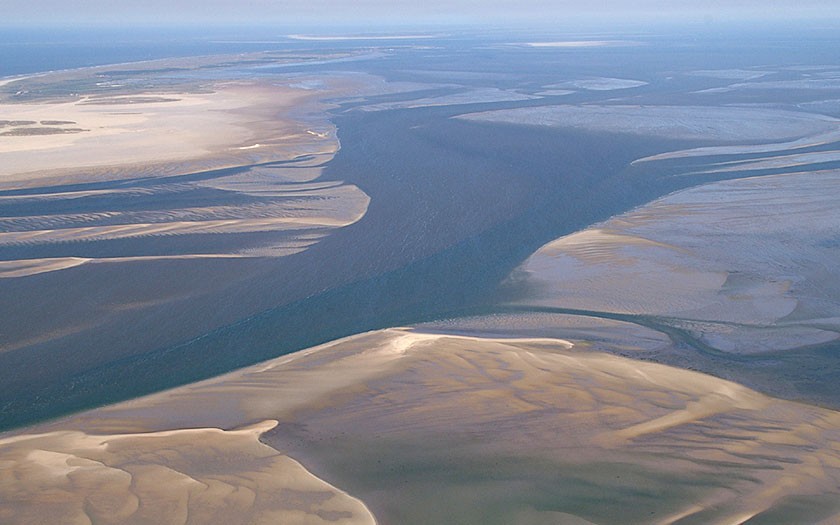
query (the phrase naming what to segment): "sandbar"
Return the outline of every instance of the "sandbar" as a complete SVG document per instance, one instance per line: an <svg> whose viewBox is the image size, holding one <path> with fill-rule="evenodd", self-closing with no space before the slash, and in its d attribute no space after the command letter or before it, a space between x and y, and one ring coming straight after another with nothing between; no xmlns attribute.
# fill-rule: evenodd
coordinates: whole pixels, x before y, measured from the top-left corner
<svg viewBox="0 0 840 525"><path fill-rule="evenodd" d="M0 497L15 503L4 507L7 523L22 523L43 498L42 483L59 484L68 509L85 500L120 502L119 513L137 512L137 496L149 505L162 505L180 493L167 490L130 491L131 479L161 487L186 476L197 481L251 479L255 498L234 498L235 490L227 486L225 503L234 508L270 501L273 512L290 512L283 490L297 490L298 483L329 494L329 508L358 524L372 522L365 508L382 520L416 523L453 516L480 516L483 508L501 513L493 521L565 515L593 523L673 523L677 516L691 515L708 523L727 523L746 515L774 517L792 497L814 502L801 516L840 517L834 492L840 479L840 450L830 444L840 438L840 413L767 397L736 384L693 372L592 351L568 341L548 338L491 338L391 329L351 337L202 382L70 417L66 420L16 432L0 441L0 457L19 478L12 484L0 484ZM219 512L216 490L205 487L189 499L189 512ZM87 471L92 482L67 485L76 468L99 461ZM108 486L94 482L116 467L124 470ZM310 465L330 486L313 478L287 456ZM223 523L228 514L208 516L206 523ZM615 503L596 497L608 486ZM630 497L637 507L628 512L621 504ZM149 454L151 443L157 451L165 443L167 454ZM606 471L628 480L601 478ZM258 477L251 458L261 458ZM142 456L145 465L139 470L132 466Z"/></svg>

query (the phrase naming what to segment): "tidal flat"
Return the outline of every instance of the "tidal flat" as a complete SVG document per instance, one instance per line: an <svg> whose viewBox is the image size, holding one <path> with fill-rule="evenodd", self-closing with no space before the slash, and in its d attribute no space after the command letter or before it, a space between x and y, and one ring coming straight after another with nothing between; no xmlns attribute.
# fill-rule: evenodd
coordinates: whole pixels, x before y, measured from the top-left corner
<svg viewBox="0 0 840 525"><path fill-rule="evenodd" d="M0 80L0 121L40 128L78 126L78 134L0 136L0 149L13 161L0 168L0 415L1 519L12 524L67 515L81 523L113 515L123 523L307 521L314 523L558 523L579 524L834 523L840 515L840 395L837 390L838 328L837 224L838 120L828 109L840 96L831 46L775 46L772 34L762 47L737 35L706 35L688 44L678 36L603 35L596 39L499 33L479 36L429 35L390 42L289 37L258 50L75 69Z"/></svg>

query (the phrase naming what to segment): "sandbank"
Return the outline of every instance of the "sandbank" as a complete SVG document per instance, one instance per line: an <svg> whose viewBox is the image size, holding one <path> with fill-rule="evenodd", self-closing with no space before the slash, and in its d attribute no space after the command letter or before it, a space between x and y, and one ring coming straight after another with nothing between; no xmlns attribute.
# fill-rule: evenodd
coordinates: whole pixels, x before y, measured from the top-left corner
<svg viewBox="0 0 840 525"><path fill-rule="evenodd" d="M22 522L41 500L45 481L65 490L67 509L86 499L127 502L118 508L129 516L138 498L148 505L161 505L180 493L170 490L128 491L130 485L168 487L173 475L207 484L209 480L250 479L255 502L271 502L273 512L291 512L283 490L328 491L329 509L346 513L350 523L372 522L362 503L317 480L277 450L315 464L320 476L352 493L387 521L394 518L386 501L405 502L409 492L414 505L405 509L405 523L419 523L432 513L506 505L507 498L528 502L539 494L554 494L554 505L542 508L540 516L566 515L595 523L671 523L679 516L691 515L710 523L726 523L746 514L774 516L790 498L810 498L819 515L839 517L840 510L831 504L840 478L840 450L830 444L840 438L840 413L770 398L733 383L693 372L586 350L559 339L491 338L392 329L350 337L206 381L70 417L62 421L20 431L0 441L0 457L19 478L12 484L0 484L0 491L15 489L14 504L5 508L8 523ZM645 472L638 484L609 483L616 502L632 496L640 508L628 513L596 496L605 481L596 482L604 465L621 465L619 476ZM92 479L122 467L121 483L67 485L81 459L99 464L88 472ZM183 488L198 497L189 499L189 512L220 511L217 490ZM495 481L477 474L488 457L493 458L508 495L496 502ZM585 487L562 496L543 477L543 468L553 473L551 479ZM504 508L502 519L533 516L532 506ZM235 489L227 487L226 506L242 508ZM424 481L428 471L437 472L433 490ZM141 458L146 462L139 472L127 458ZM221 512L205 522L222 523L228 516ZM437 466L437 455L448 450L446 465ZM653 490L659 498L640 497L639 490ZM425 470L405 469L415 461L426 465ZM167 454L149 454L150 447L168 449ZM465 490L473 480L486 490ZM402 473L395 479L384 473L390 468ZM261 458L258 477L252 458Z"/></svg>
<svg viewBox="0 0 840 525"><path fill-rule="evenodd" d="M87 96L72 102L0 104L0 117L4 120L60 120L77 122L74 126L85 130L77 133L43 136L37 135L0 137L0 153L5 158L0 173L0 182L5 188L16 182L30 186L39 178L53 176L58 169L64 172L115 165L157 164L219 156L232 156L237 149L258 142L276 149L284 145L278 141L292 142L296 135L307 134L305 124L287 121L271 122L264 116L261 123L256 115L262 112L276 113L279 109L301 103L308 95L300 90L254 84L230 83L215 85L213 93L179 93L175 98L169 94L161 100L153 98L138 102L136 98L115 96L104 99L93 99Z"/></svg>
<svg viewBox="0 0 840 525"><path fill-rule="evenodd" d="M833 321L840 311L833 261L839 256L835 239L840 172L836 170L801 172L717 182L678 192L585 230L548 243L522 265L520 274L534 292L517 303L626 314L662 316L667 323L684 327L718 349L740 353L773 351L829 342L840 338L840 325ZM755 163L779 163L776 158Z"/></svg>
<svg viewBox="0 0 840 525"><path fill-rule="evenodd" d="M4 504L0 516L6 524L49 521L67 523L118 522L169 524L186 523L308 523L315 524L372 525L377 522L360 501L314 476L296 461L259 442L259 436L277 426L277 421L267 420L231 430L212 428L195 428L145 433L96 435L78 431L59 431L0 439L0 448L7 463L0 476L0 490Z"/></svg>

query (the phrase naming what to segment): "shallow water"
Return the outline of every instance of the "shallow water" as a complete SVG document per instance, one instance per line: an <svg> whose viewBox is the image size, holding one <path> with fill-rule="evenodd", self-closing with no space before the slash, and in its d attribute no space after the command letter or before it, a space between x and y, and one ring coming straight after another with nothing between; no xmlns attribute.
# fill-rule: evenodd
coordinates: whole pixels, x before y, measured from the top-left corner
<svg viewBox="0 0 840 525"><path fill-rule="evenodd" d="M367 216L302 253L269 261L191 261L187 274L194 279L230 279L230 286L194 302L167 306L138 314L120 312L104 325L0 354L0 380L4 385L0 428L7 428L183 384L360 331L437 319L492 305L498 296L497 287L519 263L546 242L683 187L742 174L726 173L672 177L692 164L690 159L629 167L633 159L701 144L649 138L469 122L449 118L464 112L538 105L540 100L373 112L354 111L355 106L422 96L391 93L338 107L332 111L342 147L322 178L355 184L372 198ZM441 76L466 69L474 75L461 85L536 92L546 83L596 75L650 81L632 93L632 103L697 103L698 97L685 92L725 84L719 79L693 77L651 78L651 71L739 67L776 62L819 63L827 61L832 49L804 46L778 49L725 39L684 45L660 38L641 48L610 48L569 53L497 46L506 39L498 35L488 42L456 38L428 42L432 48L402 48L377 59L285 68L289 74L335 71L372 73L394 81L430 82L429 70ZM52 298L69 306L78 301L108 301L103 283L112 282L152 292L182 278L184 269L173 262L99 270L83 267L0 284L9 312L34 298ZM167 253L179 242L199 248L204 239L183 236L178 238L131 239L78 244L79 255L141 252ZM171 55L136 44L126 56L98 55L102 42L72 57L43 52L62 67ZM581 92L553 99L562 103L602 102L629 95L625 92ZM202 52L264 48L300 49L305 44L217 44L204 41ZM2 259L50 256L53 248L19 245L2 250ZM76 202L76 206L126 206L118 197ZM231 171L187 173L170 181L216 178ZM306 44L306 49L348 49L361 44ZM710 103L737 102L746 95L734 93L703 101ZM142 205L160 208L179 204L180 195ZM453 93L463 88L431 86L422 95ZM199 44L181 41L178 53L195 54ZM212 201L219 193L208 190L188 197ZM98 186L155 184L140 180L103 183ZM42 69L55 67L35 54L32 67ZM18 57L28 41L21 37L10 53ZM25 72L9 61L0 75ZM26 320L37 334L39 320L35 314ZM5 207L8 214L39 211ZM52 187L57 192L82 186Z"/></svg>

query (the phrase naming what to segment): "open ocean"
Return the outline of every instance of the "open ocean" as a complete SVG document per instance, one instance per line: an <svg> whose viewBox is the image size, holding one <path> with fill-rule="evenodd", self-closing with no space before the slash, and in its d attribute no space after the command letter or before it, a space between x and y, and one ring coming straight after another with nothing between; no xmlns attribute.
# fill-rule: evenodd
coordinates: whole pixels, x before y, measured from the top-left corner
<svg viewBox="0 0 840 525"><path fill-rule="evenodd" d="M266 30L265 34L244 29L217 30L213 31L190 29L85 29L40 29L24 28L16 29L2 28L0 32L0 78L50 71L167 58L219 54L253 52L280 49L287 50L302 46L313 47L311 42L305 43L282 37L287 33L281 30Z"/></svg>

